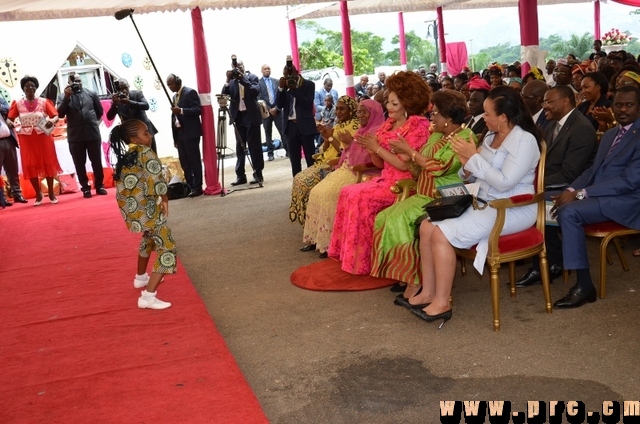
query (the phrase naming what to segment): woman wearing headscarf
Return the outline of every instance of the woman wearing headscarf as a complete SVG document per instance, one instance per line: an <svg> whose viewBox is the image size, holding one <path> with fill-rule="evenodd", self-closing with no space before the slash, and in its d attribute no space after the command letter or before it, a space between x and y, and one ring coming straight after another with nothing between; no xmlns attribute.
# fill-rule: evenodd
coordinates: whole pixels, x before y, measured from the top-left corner
<svg viewBox="0 0 640 424"><path fill-rule="evenodd" d="M292 194L290 209L290 222L298 221L302 225L304 225L309 192L323 179L327 172L327 167L336 164L341 150L340 142L335 135L339 132L346 132L352 135L358 130L359 124L356 116L357 104L353 98L345 95L339 98L336 104L336 123L334 127L318 125L318 129L324 140L321 153L317 155L314 165L297 174L293 179ZM314 250L305 246L301 250L305 251Z"/></svg>
<svg viewBox="0 0 640 424"><path fill-rule="evenodd" d="M353 137L347 132L338 132L337 136L341 143L345 146L338 163L337 169L331 173L311 190L306 210L303 241L314 248L321 252L321 257L326 257L331 235L340 190L347 185L356 183L356 174L353 170L353 166L369 164L371 160L369 152L355 141L360 137L367 134L375 134L378 129L385 121L383 109L379 102L369 99L360 101L357 111L360 127Z"/></svg>
<svg viewBox="0 0 640 424"><path fill-rule="evenodd" d="M387 78L385 83L388 93L387 107L389 118L378 130L375 135L367 134L358 138L358 143L369 151L372 162L383 169L380 176L366 182L343 187L340 193L328 253L330 257L340 260L342 270L354 274L369 274L371 269L371 260L374 222L376 216L380 211L393 204L395 196L389 189L397 180L411 177L407 163L409 158L396 152L390 146L391 141L404 139L416 151L427 142L429 134L429 121L423 116L429 105L430 90L426 82L417 73L401 71Z"/></svg>
<svg viewBox="0 0 640 424"><path fill-rule="evenodd" d="M490 81L491 88L494 88L499 86L504 85L502 78L503 75L502 70L499 65L491 65L489 68L488 73Z"/></svg>
<svg viewBox="0 0 640 424"><path fill-rule="evenodd" d="M424 213L423 206L431 201L436 195L438 187L461 182L458 172L461 166L459 158L452 149L451 138L455 136L468 141L477 142L475 134L463 124L468 111L464 96L460 93L448 90L435 93L431 97L433 106L432 119L432 133L427 142L419 152L412 149L405 143L400 141L390 143L395 150L410 157L419 172L416 194L384 210L377 215L374 228L374 251L372 257L373 261L371 275L409 283L404 298L408 299L416 293L420 286L418 243L415 239L415 220ZM402 300L400 294L398 301Z"/></svg>

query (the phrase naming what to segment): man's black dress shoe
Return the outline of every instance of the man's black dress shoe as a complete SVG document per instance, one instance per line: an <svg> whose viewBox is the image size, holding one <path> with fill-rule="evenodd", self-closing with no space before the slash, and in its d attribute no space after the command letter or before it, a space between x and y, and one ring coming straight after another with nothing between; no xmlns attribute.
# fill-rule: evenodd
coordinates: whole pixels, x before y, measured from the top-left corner
<svg viewBox="0 0 640 424"><path fill-rule="evenodd" d="M96 194L101 195L108 195L108 193L106 189L102 187L96 189Z"/></svg>
<svg viewBox="0 0 640 424"><path fill-rule="evenodd" d="M268 161L273 161L274 159L274 155L269 155L268 157Z"/></svg>
<svg viewBox="0 0 640 424"><path fill-rule="evenodd" d="M597 297L596 290L592 286L590 290L586 290L579 286L577 285L572 287L567 295L554 303L554 308L563 309L576 308L581 306L587 303L591 303L596 301Z"/></svg>
<svg viewBox="0 0 640 424"><path fill-rule="evenodd" d="M28 203L28 201L20 194L15 194L13 198L14 200L14 202L23 203Z"/></svg>
<svg viewBox="0 0 640 424"><path fill-rule="evenodd" d="M316 244L309 244L307 245L306 245L301 248L300 247L300 251L305 252L314 251L316 248Z"/></svg>
<svg viewBox="0 0 640 424"><path fill-rule="evenodd" d="M247 183L246 175L245 177L238 177L235 181L230 184L233 186L241 185Z"/></svg>
<svg viewBox="0 0 640 424"><path fill-rule="evenodd" d="M320 254L319 257L319 258L323 259L328 258L328 252L324 252Z"/></svg>
<svg viewBox="0 0 640 424"><path fill-rule="evenodd" d="M391 286L390 291L393 292L399 293L401 292L403 293L405 291L406 287L406 283L400 282L396 282Z"/></svg>
<svg viewBox="0 0 640 424"><path fill-rule="evenodd" d="M197 190L192 190L189 194L188 196L191 198L197 197L203 195L203 190L201 189Z"/></svg>
<svg viewBox="0 0 640 424"><path fill-rule="evenodd" d="M256 184L263 183L264 180L263 179L262 175L254 174L254 178L250 181L250 184Z"/></svg>
<svg viewBox="0 0 640 424"><path fill-rule="evenodd" d="M541 273L533 269L529 269L529 271L522 277L516 281L515 286L520 288L529 286L541 283ZM559 277L563 275L563 270L561 266L557 264L555 264L550 267L549 272L550 282Z"/></svg>
<svg viewBox="0 0 640 424"><path fill-rule="evenodd" d="M90 190L83 190L83 197L86 198L90 198L92 197L91 192Z"/></svg>

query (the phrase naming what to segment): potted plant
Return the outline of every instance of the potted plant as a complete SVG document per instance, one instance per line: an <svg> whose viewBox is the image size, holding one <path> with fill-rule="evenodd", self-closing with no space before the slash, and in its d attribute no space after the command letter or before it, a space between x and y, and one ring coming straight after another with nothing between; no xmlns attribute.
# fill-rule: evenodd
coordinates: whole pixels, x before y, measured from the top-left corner
<svg viewBox="0 0 640 424"><path fill-rule="evenodd" d="M602 49L608 53L614 51L624 50L632 38L627 31L623 32L613 27L610 31L606 32L602 38Z"/></svg>

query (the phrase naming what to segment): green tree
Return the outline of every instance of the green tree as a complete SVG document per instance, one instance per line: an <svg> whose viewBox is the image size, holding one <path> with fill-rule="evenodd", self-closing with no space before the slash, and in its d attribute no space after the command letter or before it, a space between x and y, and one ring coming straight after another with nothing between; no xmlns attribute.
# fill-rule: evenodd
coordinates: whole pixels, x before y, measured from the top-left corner
<svg viewBox="0 0 640 424"><path fill-rule="evenodd" d="M407 61L407 69L411 70L415 70L421 65L427 66L431 63L437 63L436 57L435 44L419 36L413 30L405 34ZM400 65L399 36L394 36L391 43L399 46L386 54L387 63L395 65Z"/></svg>
<svg viewBox="0 0 640 424"><path fill-rule="evenodd" d="M480 71L487 68L492 61L491 57L486 53L479 53L470 56L469 61L469 66L474 68L472 70L476 71Z"/></svg>
<svg viewBox="0 0 640 424"><path fill-rule="evenodd" d="M569 40L561 40L553 44L550 51L550 56L554 58L560 58L565 57L570 53L575 55L578 59L582 60L587 59L592 51L594 36L588 33L585 33L581 36L572 34Z"/></svg>
<svg viewBox="0 0 640 424"><path fill-rule="evenodd" d="M370 32L363 32L351 30L352 55L355 75L368 73L372 73L375 66L384 62L384 54L381 50L385 39ZM308 60L303 63L318 65L313 67L304 67L304 69L315 69L330 66L344 67L343 59L342 32L328 30L313 21L303 21L298 25L302 28L314 31L321 37L314 40L310 45L318 47L315 51L308 52L314 55L324 53L324 49L329 52L336 54L331 55L323 62L320 56L314 56L314 60ZM336 55L339 57L339 63L335 63ZM303 62L303 55L301 50L301 65ZM321 66L324 62L326 66Z"/></svg>
<svg viewBox="0 0 640 424"><path fill-rule="evenodd" d="M503 63L511 63L515 61L520 59L520 46L513 46L509 43L503 43L480 50L479 53L484 53L490 57L494 62Z"/></svg>
<svg viewBox="0 0 640 424"><path fill-rule="evenodd" d="M342 68L344 66L343 59L338 53L329 50L322 39L317 38L311 42L306 41L301 44L299 48L300 63L302 70L319 69L334 66Z"/></svg>

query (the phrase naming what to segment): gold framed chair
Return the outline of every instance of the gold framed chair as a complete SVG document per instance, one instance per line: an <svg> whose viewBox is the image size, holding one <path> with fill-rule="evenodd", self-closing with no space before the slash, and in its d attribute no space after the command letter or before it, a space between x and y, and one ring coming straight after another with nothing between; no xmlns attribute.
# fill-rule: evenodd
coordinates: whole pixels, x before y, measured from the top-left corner
<svg viewBox="0 0 640 424"><path fill-rule="evenodd" d="M583 225L586 237L593 237L602 238L600 245L599 293L599 297L603 300L606 296L606 274L607 264L612 265L613 263L607 249L610 242L613 241L620 261L625 272L629 272L629 267L620 243L618 237L636 234L640 234L640 231L626 227L613 221L607 221L602 223ZM569 272L564 269L563 276L564 281L567 282Z"/></svg>
<svg viewBox="0 0 640 424"><path fill-rule="evenodd" d="M552 312L549 275L544 240L546 217L544 191L544 170L547 146L545 142L541 141L540 158L537 168L534 195L522 195L509 198L490 201L489 206L497 209L497 215L495 223L490 234L486 261L490 270L490 285L492 305L494 331L500 331L500 285L498 274L501 263L509 263L510 297L516 296L515 281L515 261L538 255L540 259L541 274L545 307L547 314ZM504 226L507 208L538 204L538 209L536 223L530 228L521 232L504 236L500 235ZM457 255L463 258L473 259L476 255L475 247L470 249L455 249ZM463 274L466 272L463 259Z"/></svg>

